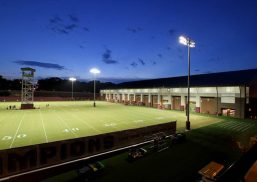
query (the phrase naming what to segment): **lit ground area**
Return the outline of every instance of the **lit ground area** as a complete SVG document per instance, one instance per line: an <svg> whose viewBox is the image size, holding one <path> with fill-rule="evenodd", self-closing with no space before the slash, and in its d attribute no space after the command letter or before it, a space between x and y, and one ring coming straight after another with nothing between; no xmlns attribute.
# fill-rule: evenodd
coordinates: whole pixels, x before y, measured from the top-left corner
<svg viewBox="0 0 257 182"><path fill-rule="evenodd" d="M102 174L95 177L89 181L98 182L104 181L107 182L117 181L130 182L130 181L137 182L145 181L150 182L155 181L168 182L172 181L177 182L199 181L200 177L198 171L211 161L214 161L224 165L226 168L239 159L242 153L237 144L238 140L246 147L248 147L250 137L256 135L257 135L257 121L247 120L243 120L228 118L223 118L223 121L199 128L186 132L187 140L183 143L174 145L170 148L161 152L150 152L144 157L131 163L126 160L129 153L126 152L122 154L102 161L105 166L104 172ZM43 182L52 182L56 181L69 182L82 181L84 180L79 178L77 172L74 170L47 180Z"/></svg>
<svg viewBox="0 0 257 182"><path fill-rule="evenodd" d="M78 101L80 102L38 102L34 104L37 109L29 110L9 110L7 107L16 105L18 109L21 103L4 102L0 103L0 149L4 149L55 141L98 134L127 129L140 127L177 120L177 130L184 130L186 118L184 112L161 110L145 107L127 106L105 102L97 102L97 107L92 107L92 102ZM192 128L197 128L211 124L216 123L218 127L225 129L229 127L221 123L220 125L217 123L225 119L196 114L192 114L191 117ZM244 127L239 124L233 128L238 132L246 130L248 126Z"/></svg>

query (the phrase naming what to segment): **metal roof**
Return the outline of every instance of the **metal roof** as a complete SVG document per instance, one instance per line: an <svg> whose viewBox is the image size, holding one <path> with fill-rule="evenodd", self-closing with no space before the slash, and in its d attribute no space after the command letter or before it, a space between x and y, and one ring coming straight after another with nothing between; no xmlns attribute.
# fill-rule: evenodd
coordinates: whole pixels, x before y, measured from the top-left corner
<svg viewBox="0 0 257 182"><path fill-rule="evenodd" d="M257 86L257 69L250 69L248 70L244 70L225 72L213 73L207 74L191 75L190 78L190 86L193 87L197 87L218 86L244 86L244 85L248 86L255 85ZM180 77L175 77L165 78L153 79L136 81L128 82L121 83L117 85L117 88L155 88L168 87L172 88L177 87L187 87L187 76L182 76Z"/></svg>

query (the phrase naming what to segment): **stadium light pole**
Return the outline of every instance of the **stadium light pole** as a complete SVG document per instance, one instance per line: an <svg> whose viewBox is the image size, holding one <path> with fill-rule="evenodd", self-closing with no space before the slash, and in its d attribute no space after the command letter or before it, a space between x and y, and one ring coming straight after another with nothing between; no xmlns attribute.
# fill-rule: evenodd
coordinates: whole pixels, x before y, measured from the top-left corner
<svg viewBox="0 0 257 182"><path fill-rule="evenodd" d="M73 96L73 83L74 81L75 83L76 79L75 77L71 77L70 76L69 81L71 81L72 87L72 91L71 95L72 101L74 99Z"/></svg>
<svg viewBox="0 0 257 182"><path fill-rule="evenodd" d="M92 68L91 70L90 68L90 74L91 72L94 76L94 101L93 106L96 107L95 98L95 94L96 90L95 92L96 86L96 81L95 83L96 79L96 75L99 74L100 74L100 70L96 68Z"/></svg>
<svg viewBox="0 0 257 182"><path fill-rule="evenodd" d="M186 113L187 117L186 126L186 130L190 130L190 118L189 114L190 115L189 111L190 103L190 48L194 48L195 47L195 43L192 39L188 37L180 36L179 38L179 42L182 44L187 46L188 48L188 79L187 88L188 86L187 100Z"/></svg>

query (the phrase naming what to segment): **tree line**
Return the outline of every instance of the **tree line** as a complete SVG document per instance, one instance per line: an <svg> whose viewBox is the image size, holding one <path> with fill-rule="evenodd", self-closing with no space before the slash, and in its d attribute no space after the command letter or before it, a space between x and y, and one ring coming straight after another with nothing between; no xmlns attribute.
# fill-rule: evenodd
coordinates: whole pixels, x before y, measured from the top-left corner
<svg viewBox="0 0 257 182"><path fill-rule="evenodd" d="M35 85L36 92L37 91L67 91L67 92L71 91L71 81L64 79L56 77L49 77L51 78L40 79ZM1 89L0 95L7 95L9 90L21 90L22 80L20 79L9 80L0 75L0 91ZM81 81L77 80L73 85L74 92L84 92L93 93L94 89L94 81L84 82L86 81ZM104 82L96 81L96 93L99 93L101 89L114 88L115 88L116 84L109 82Z"/></svg>

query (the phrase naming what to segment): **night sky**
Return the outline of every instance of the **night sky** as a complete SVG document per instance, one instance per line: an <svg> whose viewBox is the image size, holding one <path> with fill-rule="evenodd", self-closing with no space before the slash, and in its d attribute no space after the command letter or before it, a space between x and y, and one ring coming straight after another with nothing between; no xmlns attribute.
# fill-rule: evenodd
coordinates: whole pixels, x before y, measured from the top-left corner
<svg viewBox="0 0 257 182"><path fill-rule="evenodd" d="M80 79L91 80L92 76L89 72L90 68L97 67L102 71L98 78L103 81L125 81L129 80L179 76L187 74L187 48L178 42L178 36L185 35L191 37L196 43L196 48L191 49L191 68L192 74L196 74L245 69L257 68L257 0L251 0L40 0L0 0L0 74L7 78L16 78L20 76L20 68L28 66L35 68L37 79L48 77L67 77L74 76Z"/></svg>

